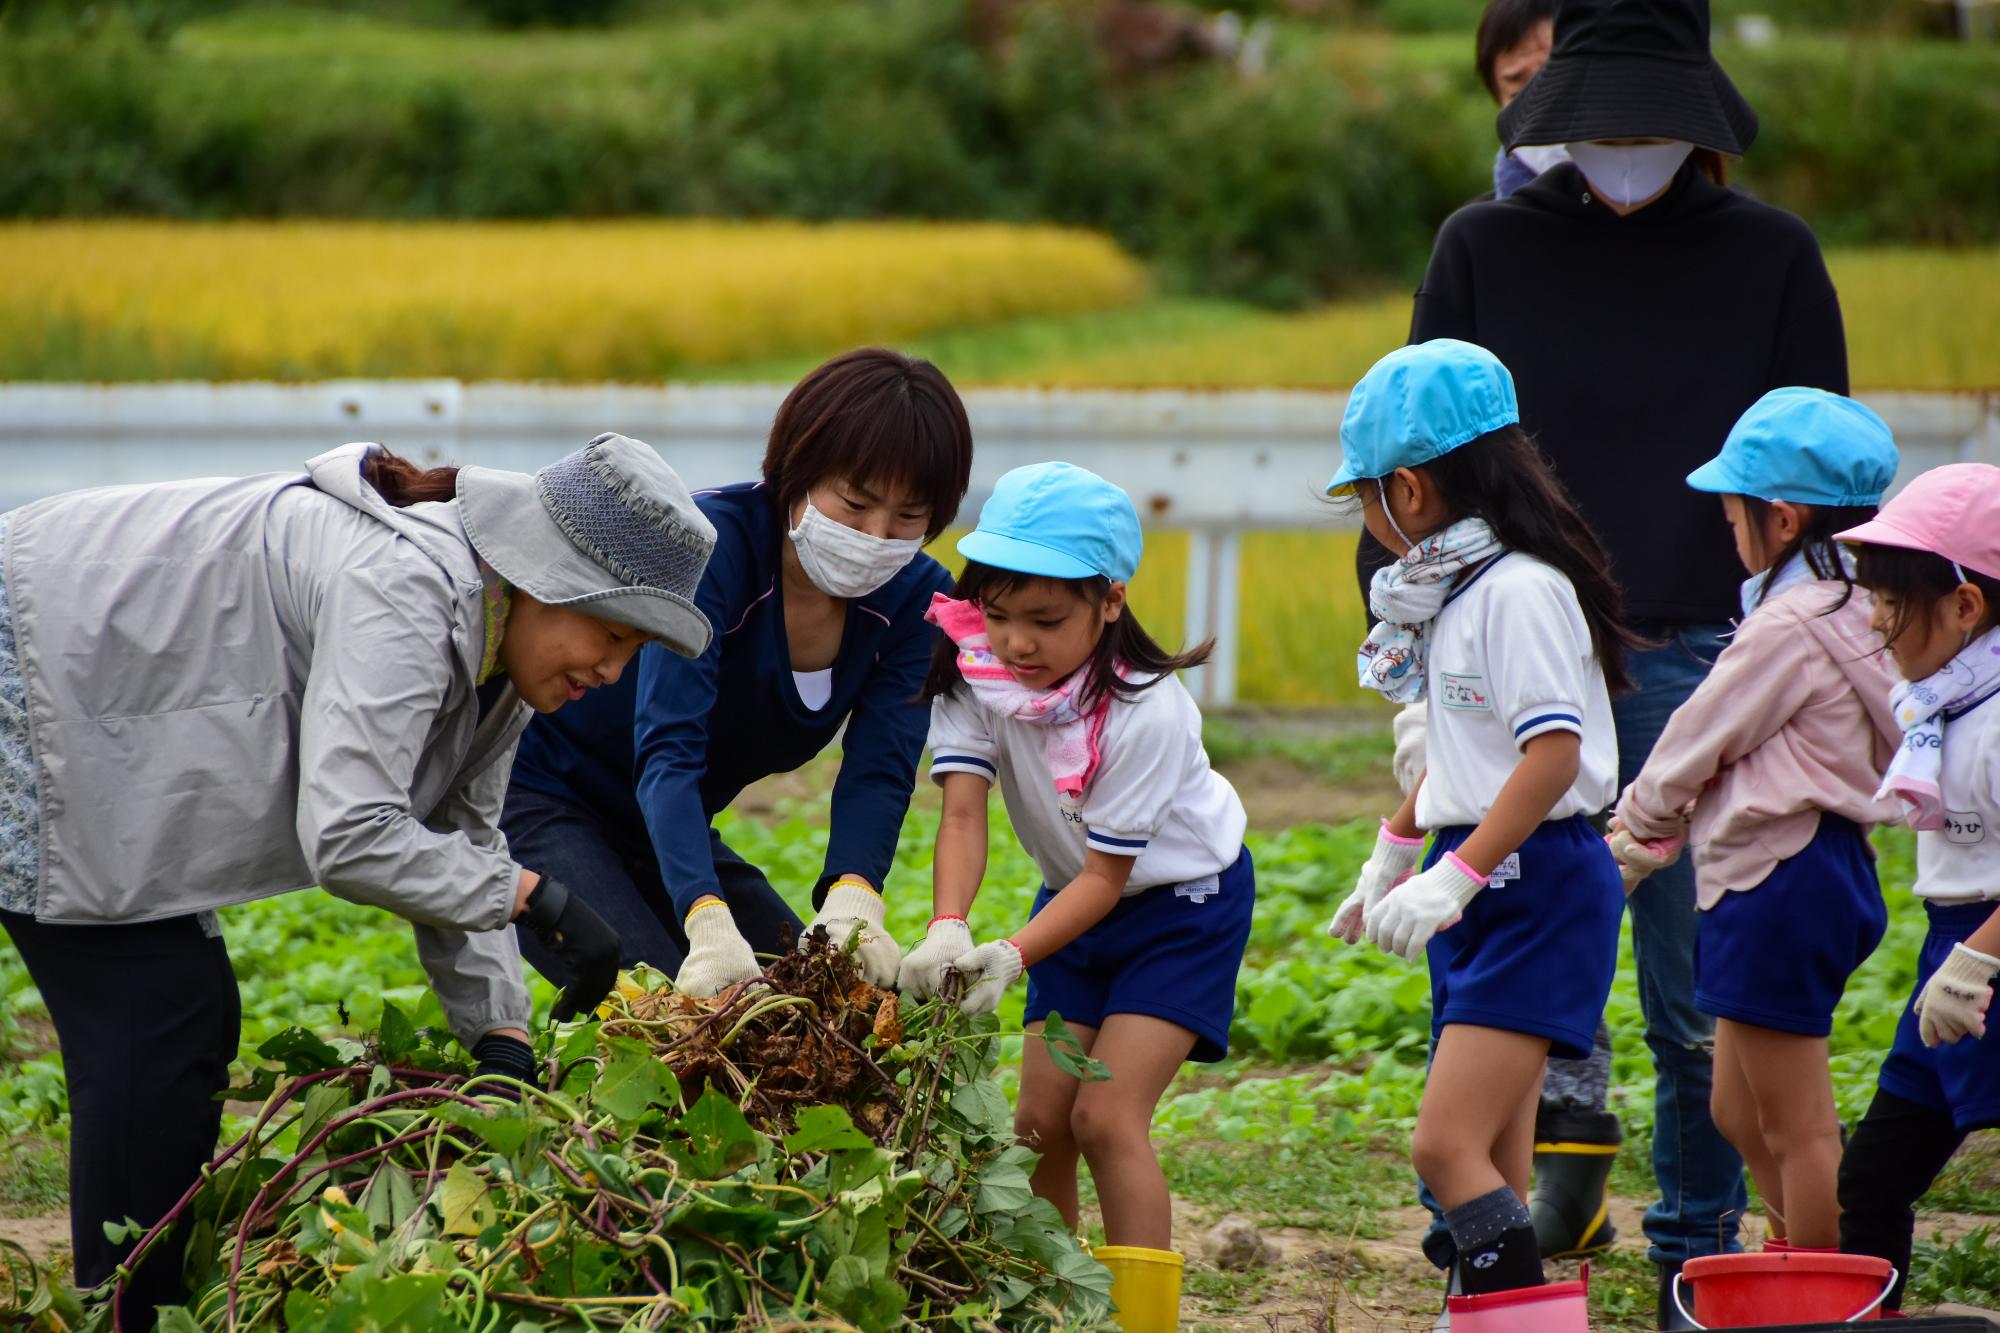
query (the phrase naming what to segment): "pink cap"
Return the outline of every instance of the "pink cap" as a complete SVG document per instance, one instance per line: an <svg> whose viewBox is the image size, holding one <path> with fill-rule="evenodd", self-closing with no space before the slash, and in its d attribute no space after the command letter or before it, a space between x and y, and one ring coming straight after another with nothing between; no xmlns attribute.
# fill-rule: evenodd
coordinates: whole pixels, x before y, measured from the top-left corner
<svg viewBox="0 0 2000 1333"><path fill-rule="evenodd" d="M1933 553L1966 569L2000 580L2000 466L1970 463L1943 466L1920 474L1884 506L1875 519L1837 534L1836 540L1903 548Z"/></svg>

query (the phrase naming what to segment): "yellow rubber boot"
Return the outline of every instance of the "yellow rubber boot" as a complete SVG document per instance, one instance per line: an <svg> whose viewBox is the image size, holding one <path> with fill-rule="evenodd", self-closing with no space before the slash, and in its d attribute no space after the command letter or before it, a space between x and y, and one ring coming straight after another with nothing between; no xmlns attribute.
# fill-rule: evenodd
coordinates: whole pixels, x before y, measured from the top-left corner
<svg viewBox="0 0 2000 1333"><path fill-rule="evenodd" d="M1173 1251L1123 1246L1098 1246L1092 1253L1113 1275L1112 1297L1117 1307L1116 1318L1124 1333L1174 1333L1178 1326L1183 1256Z"/></svg>

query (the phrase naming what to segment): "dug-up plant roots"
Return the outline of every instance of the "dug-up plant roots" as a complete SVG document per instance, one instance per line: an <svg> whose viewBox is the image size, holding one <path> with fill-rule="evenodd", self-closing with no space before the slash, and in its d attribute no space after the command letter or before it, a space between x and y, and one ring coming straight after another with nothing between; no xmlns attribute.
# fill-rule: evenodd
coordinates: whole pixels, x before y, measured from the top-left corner
<svg viewBox="0 0 2000 1333"><path fill-rule="evenodd" d="M1008 1103L995 1082L994 1024L936 1000L909 1010L859 978L849 953L812 935L761 978L707 1001L628 979L589 1023L540 1038L544 1089L500 1077L471 1077L434 1029L419 1030L391 1004L368 1043L329 1042L294 1028L259 1048L277 1066L228 1096L263 1102L250 1130L220 1154L159 1226L109 1229L149 1250L173 1227L188 1237L189 1303L162 1316L161 1330L478 1331L694 1329L1100 1329L1108 1326L1110 1277L1028 1186L1035 1155L1013 1136ZM109 1284L75 1303L7 1256L15 1306L0 1313L46 1329L118 1330ZM1051 1052L1089 1076L1057 1021Z"/></svg>

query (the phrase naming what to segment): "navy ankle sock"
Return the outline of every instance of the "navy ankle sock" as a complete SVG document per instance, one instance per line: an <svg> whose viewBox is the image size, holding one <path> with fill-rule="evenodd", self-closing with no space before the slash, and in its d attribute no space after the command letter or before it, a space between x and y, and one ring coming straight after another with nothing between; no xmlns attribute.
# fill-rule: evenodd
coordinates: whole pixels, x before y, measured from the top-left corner
<svg viewBox="0 0 2000 1333"><path fill-rule="evenodd" d="M1538 1286L1545 1281L1531 1213L1511 1190L1503 1187L1445 1212L1445 1220L1457 1250L1457 1272L1465 1294L1470 1295Z"/></svg>

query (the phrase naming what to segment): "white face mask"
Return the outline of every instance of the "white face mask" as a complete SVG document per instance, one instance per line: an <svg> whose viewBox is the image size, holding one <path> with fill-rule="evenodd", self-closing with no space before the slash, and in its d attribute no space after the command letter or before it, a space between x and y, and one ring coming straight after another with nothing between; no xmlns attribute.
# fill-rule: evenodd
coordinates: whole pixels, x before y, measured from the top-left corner
<svg viewBox="0 0 2000 1333"><path fill-rule="evenodd" d="M865 596L887 583L922 550L923 539L900 540L879 538L834 521L815 509L808 498L799 525L788 532L807 577L819 589L832 597L847 599Z"/></svg>
<svg viewBox="0 0 2000 1333"><path fill-rule="evenodd" d="M1585 142L1567 145L1568 152L1598 194L1624 207L1647 200L1667 187L1693 150L1691 142L1674 141L1660 144L1619 145Z"/></svg>
<svg viewBox="0 0 2000 1333"><path fill-rule="evenodd" d="M1513 150L1512 156L1539 175L1570 159L1570 155L1565 145L1524 145Z"/></svg>

